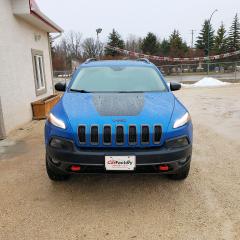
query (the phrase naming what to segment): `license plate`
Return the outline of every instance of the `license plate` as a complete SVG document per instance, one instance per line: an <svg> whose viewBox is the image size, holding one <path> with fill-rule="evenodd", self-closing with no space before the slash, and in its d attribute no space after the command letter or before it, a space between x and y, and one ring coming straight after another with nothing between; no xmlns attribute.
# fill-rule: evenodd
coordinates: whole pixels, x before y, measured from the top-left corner
<svg viewBox="0 0 240 240"><path fill-rule="evenodd" d="M111 171L115 171L113 170L120 171L132 171L135 169L136 165L136 157L134 156L105 156L105 166L106 170Z"/></svg>

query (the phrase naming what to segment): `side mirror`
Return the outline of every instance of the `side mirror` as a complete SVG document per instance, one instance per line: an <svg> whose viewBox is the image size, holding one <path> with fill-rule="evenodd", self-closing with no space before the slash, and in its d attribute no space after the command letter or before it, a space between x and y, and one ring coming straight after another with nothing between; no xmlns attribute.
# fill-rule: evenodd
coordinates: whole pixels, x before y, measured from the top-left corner
<svg viewBox="0 0 240 240"><path fill-rule="evenodd" d="M56 83L55 86L55 90L61 92L65 92L66 88L66 84L64 83L58 82L60 83Z"/></svg>
<svg viewBox="0 0 240 240"><path fill-rule="evenodd" d="M180 83L172 82L170 84L170 90L172 91L176 91L181 89L181 84Z"/></svg>

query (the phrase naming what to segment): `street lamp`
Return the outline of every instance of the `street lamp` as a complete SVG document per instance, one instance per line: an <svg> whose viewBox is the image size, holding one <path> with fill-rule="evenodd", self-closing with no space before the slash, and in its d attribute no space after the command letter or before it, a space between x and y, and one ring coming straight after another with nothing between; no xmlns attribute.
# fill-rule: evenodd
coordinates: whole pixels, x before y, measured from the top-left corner
<svg viewBox="0 0 240 240"><path fill-rule="evenodd" d="M210 25L212 18L214 14L215 13L219 10L215 9L212 13L208 21L208 69L207 73L209 76L209 62L210 60L209 58L210 54L209 56L210 48Z"/></svg>
<svg viewBox="0 0 240 240"><path fill-rule="evenodd" d="M100 57L100 46L99 35L102 31L102 28L98 28L97 30L96 28L97 38L97 47L98 53L97 51L98 57L99 59Z"/></svg>

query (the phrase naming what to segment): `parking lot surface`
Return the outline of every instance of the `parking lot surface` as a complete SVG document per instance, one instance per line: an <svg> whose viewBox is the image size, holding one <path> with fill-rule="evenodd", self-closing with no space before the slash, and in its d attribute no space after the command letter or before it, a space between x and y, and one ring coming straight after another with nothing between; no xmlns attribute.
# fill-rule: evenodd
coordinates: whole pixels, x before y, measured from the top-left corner
<svg viewBox="0 0 240 240"><path fill-rule="evenodd" d="M169 180L165 177L154 175L85 175L71 178L69 182L54 183L49 180L45 172L45 158L43 134L44 122L33 122L13 132L8 139L0 142L0 239L4 240L13 239L59 239L154 239L215 240L219 239L238 240L240 235L240 160L239 156L240 142L240 85L232 85L227 87L213 88L184 89L176 94L191 112L194 126L194 148L192 160L192 166L189 178L183 182Z"/></svg>

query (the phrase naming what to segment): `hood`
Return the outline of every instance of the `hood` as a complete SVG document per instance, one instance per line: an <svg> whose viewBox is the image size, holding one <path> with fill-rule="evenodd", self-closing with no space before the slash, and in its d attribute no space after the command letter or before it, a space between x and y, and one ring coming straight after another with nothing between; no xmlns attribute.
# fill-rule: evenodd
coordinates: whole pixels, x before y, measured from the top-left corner
<svg viewBox="0 0 240 240"><path fill-rule="evenodd" d="M75 124L110 124L118 120L122 119L123 122L128 122L132 124L155 124L157 123L168 124L174 107L174 95L170 92L166 92L162 93L121 93L117 94L108 93L94 94L66 93L62 99L62 104L73 128Z"/></svg>
<svg viewBox="0 0 240 240"><path fill-rule="evenodd" d="M62 99L62 105L71 125L72 129L77 132L78 126L81 124L88 126L89 125L115 125L119 124L127 126L130 125L137 125L135 126L146 125L153 126L158 124L162 126L163 133L167 131L174 107L175 101L175 97L171 92L155 93L82 93L75 93L66 92Z"/></svg>

